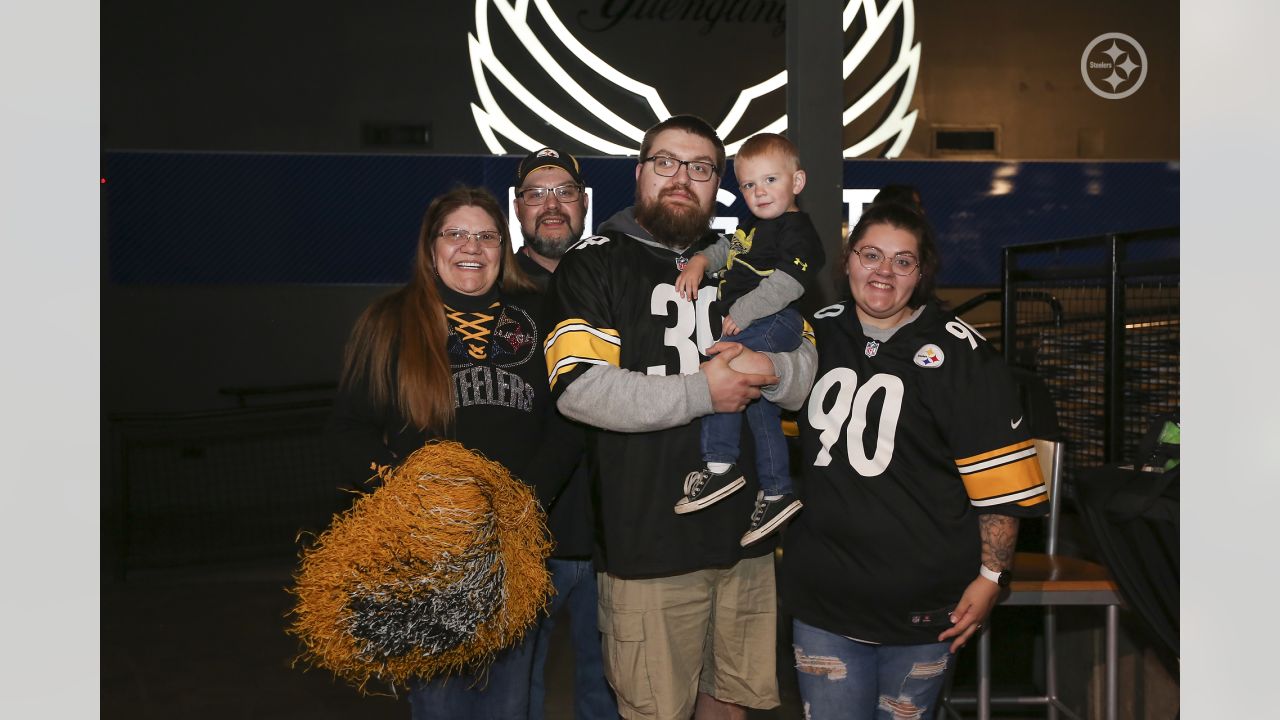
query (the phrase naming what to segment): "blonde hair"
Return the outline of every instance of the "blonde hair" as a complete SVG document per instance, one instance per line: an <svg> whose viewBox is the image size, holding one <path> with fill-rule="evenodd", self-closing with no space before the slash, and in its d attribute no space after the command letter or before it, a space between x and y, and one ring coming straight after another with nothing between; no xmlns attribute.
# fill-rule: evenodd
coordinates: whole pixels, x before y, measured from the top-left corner
<svg viewBox="0 0 1280 720"><path fill-rule="evenodd" d="M445 218L455 210L472 205L488 213L502 236L502 256L499 283L503 292L534 292L535 286L515 260L506 219L496 198L485 188L459 187L432 200L423 217L411 279L405 286L374 302L358 319L346 347L340 385L346 390L365 380L372 405L382 410L394 404L396 410L418 429L442 429L454 421L452 374L446 347L448 332L443 303L437 289L433 249Z"/></svg>
<svg viewBox="0 0 1280 720"><path fill-rule="evenodd" d="M759 133L746 140L737 152L735 159L755 158L770 153L778 153L790 161L793 165L793 170L801 170L798 148L788 139L780 134L772 133Z"/></svg>

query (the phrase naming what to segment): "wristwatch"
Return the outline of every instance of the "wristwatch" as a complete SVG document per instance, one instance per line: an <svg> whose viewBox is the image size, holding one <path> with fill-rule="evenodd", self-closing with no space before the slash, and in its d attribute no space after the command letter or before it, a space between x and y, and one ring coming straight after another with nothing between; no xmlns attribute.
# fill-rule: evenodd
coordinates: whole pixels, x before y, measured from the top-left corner
<svg viewBox="0 0 1280 720"><path fill-rule="evenodd" d="M1004 588L1009 586L1011 582L1011 572L1007 570L997 572L990 569L984 565L980 565L980 575L991 582L996 583L999 587Z"/></svg>

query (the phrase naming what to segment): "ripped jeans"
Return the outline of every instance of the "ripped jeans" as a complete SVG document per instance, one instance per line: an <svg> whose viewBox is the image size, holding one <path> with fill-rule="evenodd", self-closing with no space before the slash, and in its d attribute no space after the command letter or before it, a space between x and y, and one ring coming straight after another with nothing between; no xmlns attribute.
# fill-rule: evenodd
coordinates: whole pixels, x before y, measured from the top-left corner
<svg viewBox="0 0 1280 720"><path fill-rule="evenodd" d="M793 637L798 683L806 720L824 720L835 718L854 720L922 720L934 717L934 707L940 695L947 669L955 656L949 652L949 642L914 645L882 645L860 642L793 620Z"/></svg>

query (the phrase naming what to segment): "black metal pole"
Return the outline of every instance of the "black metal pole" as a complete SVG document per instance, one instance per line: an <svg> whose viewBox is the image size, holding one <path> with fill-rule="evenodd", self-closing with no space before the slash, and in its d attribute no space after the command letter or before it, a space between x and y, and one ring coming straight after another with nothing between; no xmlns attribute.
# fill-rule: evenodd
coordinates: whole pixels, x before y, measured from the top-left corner
<svg viewBox="0 0 1280 720"><path fill-rule="evenodd" d="M1001 305L1002 321L1001 343L1003 356L1008 366L1013 367L1016 354L1016 290L1013 286L1012 275L1015 260L1010 247L1005 247L1003 251L1002 272L1003 276Z"/></svg>
<svg viewBox="0 0 1280 720"><path fill-rule="evenodd" d="M1111 234L1108 238L1110 254L1110 276L1107 291L1107 304L1104 395L1105 415L1104 463L1114 463L1122 461L1124 425L1124 330L1124 284L1121 270L1124 249L1119 235Z"/></svg>
<svg viewBox="0 0 1280 720"><path fill-rule="evenodd" d="M798 147L802 166L807 173L807 186L800 196L800 205L810 216L822 240L828 269L839 263L842 247L843 126L842 121L844 95L842 69L844 38L842 19L843 3L838 0L799 0L786 3L787 135ZM807 299L806 307L817 309L836 301L840 295L829 271L824 271L815 285L815 298Z"/></svg>

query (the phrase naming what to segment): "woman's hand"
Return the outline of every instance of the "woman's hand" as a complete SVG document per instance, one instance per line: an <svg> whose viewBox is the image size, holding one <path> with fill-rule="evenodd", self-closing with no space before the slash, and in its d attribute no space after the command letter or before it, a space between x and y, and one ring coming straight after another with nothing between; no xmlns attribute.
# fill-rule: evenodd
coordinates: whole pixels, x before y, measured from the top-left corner
<svg viewBox="0 0 1280 720"><path fill-rule="evenodd" d="M981 630L983 622L996 604L1000 593L1000 587L995 583L979 575L965 590L951 618L953 626L939 635L938 642L954 638L949 651L955 653L968 642L971 637Z"/></svg>
<svg viewBox="0 0 1280 720"><path fill-rule="evenodd" d="M956 638L951 647L951 653L955 652L967 642L973 634L980 631L984 620L997 602L1000 591L999 585L979 575L966 589L951 618L953 627L943 632L938 638L940 642L952 637ZM1009 569L1013 560L1019 524L1018 518L986 512L978 517L982 562L985 567Z"/></svg>

